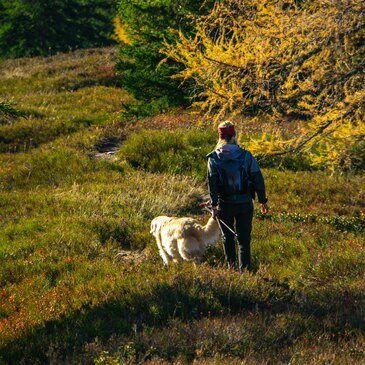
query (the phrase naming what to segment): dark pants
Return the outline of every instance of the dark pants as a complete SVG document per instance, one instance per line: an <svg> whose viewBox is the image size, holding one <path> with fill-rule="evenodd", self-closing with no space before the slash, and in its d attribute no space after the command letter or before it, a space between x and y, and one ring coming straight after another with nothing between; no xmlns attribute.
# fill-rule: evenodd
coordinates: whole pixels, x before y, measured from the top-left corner
<svg viewBox="0 0 365 365"><path fill-rule="evenodd" d="M218 209L218 217L231 228L236 231L238 238L238 248L239 268L241 272L245 268L250 269L251 257L250 247L253 212L253 206L252 202L248 203L226 203L220 202ZM223 241L225 256L229 267L236 268L237 266L237 259L235 237L233 233L222 224L221 225L224 234Z"/></svg>

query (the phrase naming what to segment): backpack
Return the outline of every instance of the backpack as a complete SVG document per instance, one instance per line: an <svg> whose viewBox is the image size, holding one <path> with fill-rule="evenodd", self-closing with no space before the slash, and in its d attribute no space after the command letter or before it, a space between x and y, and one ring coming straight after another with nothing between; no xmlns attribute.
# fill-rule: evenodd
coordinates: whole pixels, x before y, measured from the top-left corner
<svg viewBox="0 0 365 365"><path fill-rule="evenodd" d="M246 163L247 152L245 151L244 155L241 158L233 160L220 160L216 154L215 159L218 173L218 191L222 196L241 195L251 193L251 186L250 181L247 170Z"/></svg>

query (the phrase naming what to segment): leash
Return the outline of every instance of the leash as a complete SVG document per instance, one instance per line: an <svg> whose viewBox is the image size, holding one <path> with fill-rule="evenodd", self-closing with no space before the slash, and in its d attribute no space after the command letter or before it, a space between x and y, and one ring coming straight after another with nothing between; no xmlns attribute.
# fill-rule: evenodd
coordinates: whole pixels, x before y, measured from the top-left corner
<svg viewBox="0 0 365 365"><path fill-rule="evenodd" d="M231 228L223 221L217 217L216 218L217 222L220 229L223 237L225 237L225 235L221 226L222 223L231 233L232 233L237 237L238 237L237 233ZM204 209L208 211L208 212L212 214L212 211L208 208L205 206L204 205Z"/></svg>
<svg viewBox="0 0 365 365"><path fill-rule="evenodd" d="M222 235L223 240L227 239L226 238L226 237L222 228L221 223L220 225L220 221L216 216L216 220Z"/></svg>

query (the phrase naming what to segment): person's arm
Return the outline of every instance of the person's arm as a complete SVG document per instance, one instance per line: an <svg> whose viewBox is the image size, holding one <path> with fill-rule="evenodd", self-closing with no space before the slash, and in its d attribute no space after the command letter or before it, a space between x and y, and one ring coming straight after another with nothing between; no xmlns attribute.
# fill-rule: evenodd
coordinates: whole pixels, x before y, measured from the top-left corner
<svg viewBox="0 0 365 365"><path fill-rule="evenodd" d="M258 197L258 200L261 205L261 212L264 214L268 213L269 208L267 202L268 202L268 198L266 196L266 191L265 186L264 179L258 164L256 160L252 155L250 152L246 151L246 153L249 153L248 160L249 161L248 168L250 179L254 187L256 193Z"/></svg>
<svg viewBox="0 0 365 365"><path fill-rule="evenodd" d="M260 170L252 172L251 173L251 180L253 184L258 197L258 201L262 204L265 204L267 201L265 185L263 176Z"/></svg>

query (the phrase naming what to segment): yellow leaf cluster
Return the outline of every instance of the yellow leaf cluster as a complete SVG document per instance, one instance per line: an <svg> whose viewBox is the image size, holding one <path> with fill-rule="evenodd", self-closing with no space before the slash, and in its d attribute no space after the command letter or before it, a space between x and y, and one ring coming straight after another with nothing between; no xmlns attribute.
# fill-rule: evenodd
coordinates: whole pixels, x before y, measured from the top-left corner
<svg viewBox="0 0 365 365"><path fill-rule="evenodd" d="M120 43L131 44L132 44L132 42L126 31L126 29L121 20L119 16L115 16L113 21L114 25L114 30L113 39Z"/></svg>

